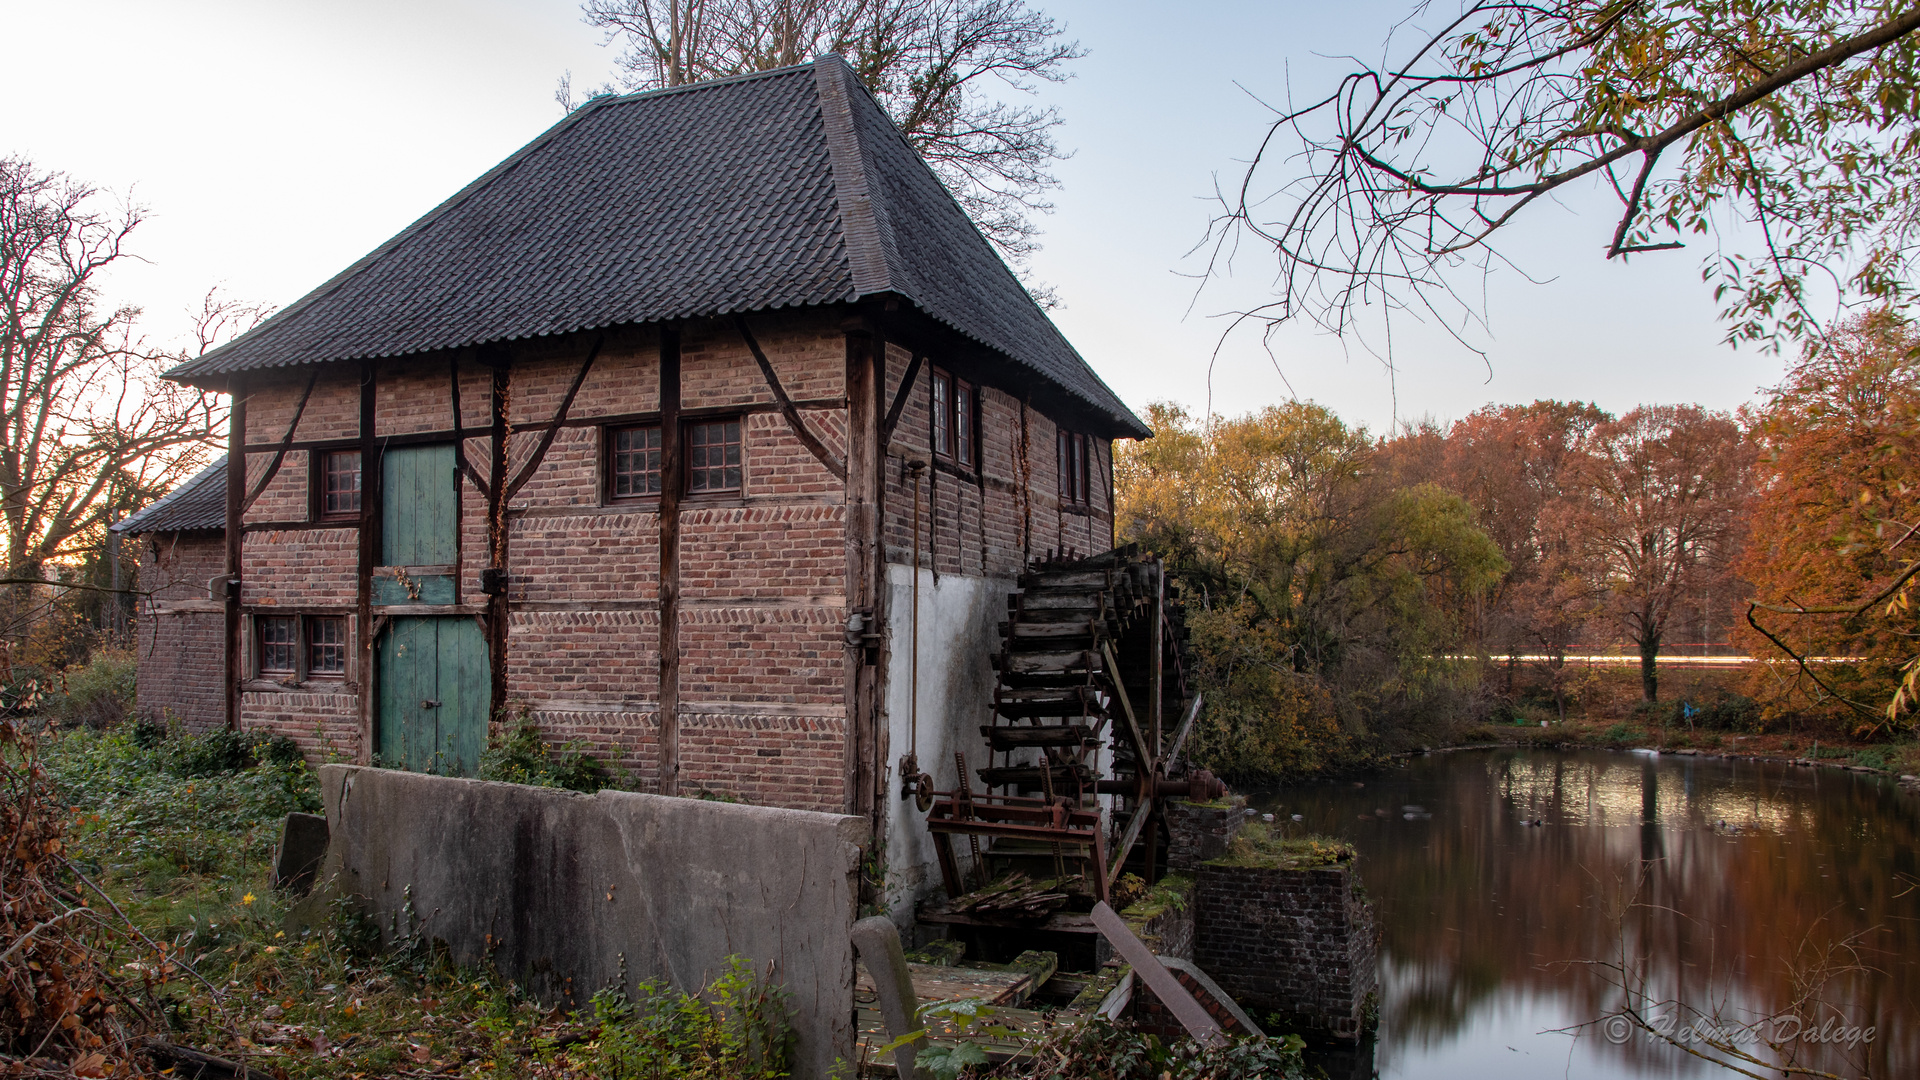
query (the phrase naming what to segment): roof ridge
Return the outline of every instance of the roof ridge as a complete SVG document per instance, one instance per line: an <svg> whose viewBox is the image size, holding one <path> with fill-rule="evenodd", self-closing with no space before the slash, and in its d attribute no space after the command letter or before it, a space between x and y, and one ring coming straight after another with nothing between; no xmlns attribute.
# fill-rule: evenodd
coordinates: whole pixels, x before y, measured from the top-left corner
<svg viewBox="0 0 1920 1080"><path fill-rule="evenodd" d="M881 204L874 196L861 141L854 128L847 84L852 74L839 55L829 53L817 59L813 66L846 253L856 295L871 295L892 289L896 260L886 257L893 247L890 224Z"/></svg>

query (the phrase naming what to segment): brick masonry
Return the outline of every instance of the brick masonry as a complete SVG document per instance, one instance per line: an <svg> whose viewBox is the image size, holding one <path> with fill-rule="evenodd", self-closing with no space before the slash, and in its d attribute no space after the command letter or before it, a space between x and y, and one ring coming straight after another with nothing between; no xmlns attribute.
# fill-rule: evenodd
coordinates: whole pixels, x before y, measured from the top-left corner
<svg viewBox="0 0 1920 1080"><path fill-rule="evenodd" d="M1297 870L1230 865L1213 861L1198 868L1194 961L1248 1012L1271 1029L1354 1039L1361 1037L1376 986L1377 933L1370 905L1356 892L1351 864Z"/></svg>
<svg viewBox="0 0 1920 1080"><path fill-rule="evenodd" d="M681 503L680 789L799 809L841 810L847 801L846 488L789 428L757 363L731 323L691 321L682 328L682 407L696 416L740 416L744 458L741 490L684 499ZM658 341L649 327L610 334L544 457L509 504L508 700L557 741L580 741L628 772L632 786L650 789L659 770L659 519L657 499L610 500L605 475L608 428L658 419ZM242 603L248 640L260 614L349 614L351 639L358 647L358 524L312 521L314 464L322 453L358 444L362 373L357 365L335 365L311 385L302 371L260 376L247 390L249 486L274 473L245 515ZM1007 387L981 386L980 466L938 465L921 491L922 546L935 573L1007 579L1048 550L1099 551L1111 545L1111 444L1091 439L1091 506L1061 505L1053 420ZM139 707L205 726L221 723L224 653L219 606L206 600L204 582L223 568L219 536L200 535L146 557L142 573L173 574L198 599L158 602L144 615ZM439 356L387 360L373 366L374 438L453 442L457 421L467 462L486 473L492 372L477 362ZM811 310L754 315L752 329L804 422L838 462L849 453L844 381L849 346L839 311ZM372 674L357 656L345 677L291 686L243 678L241 724L287 733L315 758L367 762L378 725L364 693ZM584 344L523 344L510 368L508 477L529 462L584 360ZM905 461L930 453L930 370L923 364L883 456L886 559L908 563L914 506ZM484 496L470 479L461 480L456 602L462 615L484 613L479 577L488 560ZM913 354L888 346L886 403L893 401ZM882 654L883 680L897 677L904 658Z"/></svg>
<svg viewBox="0 0 1920 1080"><path fill-rule="evenodd" d="M1169 800L1165 807L1165 818L1169 832L1168 869L1173 873L1192 875L1206 861L1219 858L1226 853L1228 843L1255 812L1247 808L1245 797L1233 796L1227 800L1215 803L1196 803L1181 799Z"/></svg>

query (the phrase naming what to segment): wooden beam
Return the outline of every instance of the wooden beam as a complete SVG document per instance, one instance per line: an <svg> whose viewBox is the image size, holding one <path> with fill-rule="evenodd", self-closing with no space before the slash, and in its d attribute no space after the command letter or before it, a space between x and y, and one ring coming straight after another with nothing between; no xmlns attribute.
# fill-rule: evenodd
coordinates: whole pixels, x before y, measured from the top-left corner
<svg viewBox="0 0 1920 1080"><path fill-rule="evenodd" d="M375 435L377 381L373 363L361 364L357 433L361 465L361 510L357 532L356 611L361 736L358 763L371 764L376 750L378 674L375 661L375 643L378 633L371 607L372 572L378 557L380 481L379 447Z"/></svg>
<svg viewBox="0 0 1920 1080"><path fill-rule="evenodd" d="M475 487L490 508L492 504L489 481L480 475L466 457L465 448L466 430L464 426L463 407L459 379L459 353L449 354L450 399L453 423L453 442L456 465L461 472Z"/></svg>
<svg viewBox="0 0 1920 1080"><path fill-rule="evenodd" d="M845 603L849 616L863 615L865 635L881 634L886 616L881 601L885 570L883 534L884 456L880 425L885 398L884 343L866 330L847 331L845 380L848 414L848 456L845 504L846 552ZM877 835L884 811L880 769L886 750L880 745L881 649L868 643L882 638L850 639L846 653L847 755L845 777L846 812L868 818Z"/></svg>
<svg viewBox="0 0 1920 1080"><path fill-rule="evenodd" d="M225 727L236 732L240 725L240 690L244 653L240 588L244 543L243 520L247 472L246 439L246 386L244 380L236 379L230 384L232 389L229 422L229 452L226 472L223 598L226 651L224 670Z"/></svg>
<svg viewBox="0 0 1920 1080"><path fill-rule="evenodd" d="M790 429L808 451L814 456L838 479L844 482L847 478L847 468L806 425L786 392L769 360L749 328L743 316L735 315L733 322L760 368L762 375Z"/></svg>
<svg viewBox="0 0 1920 1080"><path fill-rule="evenodd" d="M568 414L578 392L604 345L605 339L603 335L597 339L576 373L556 411L553 419L546 427L532 454L506 490L505 499L510 500L532 477L538 469Z"/></svg>
<svg viewBox="0 0 1920 1080"><path fill-rule="evenodd" d="M679 559L679 511L685 483L680 409L681 399L681 335L678 325L663 325L659 331L658 363L661 434L661 496L659 506L658 644L659 662L657 726L659 747L658 792L664 795L676 794L679 769L678 723L680 647L677 618L680 598Z"/></svg>
<svg viewBox="0 0 1920 1080"><path fill-rule="evenodd" d="M883 445L890 443L892 435L908 401L925 358L923 353L915 351L905 372L900 386L888 411L882 426Z"/></svg>
<svg viewBox="0 0 1920 1080"><path fill-rule="evenodd" d="M500 717L507 707L508 589L510 558L507 507L509 492L506 482L510 445L511 360L507 355L490 354L491 376L489 402L489 462L488 485L483 489L487 499L488 568L494 581L494 590L486 596L486 622L490 674L489 719Z"/></svg>
<svg viewBox="0 0 1920 1080"><path fill-rule="evenodd" d="M315 369L299 399L285 435L274 451L274 457L260 480L245 497L241 508L243 513L253 505L277 474L286 454L293 443L297 428L307 403L320 375L320 371Z"/></svg>

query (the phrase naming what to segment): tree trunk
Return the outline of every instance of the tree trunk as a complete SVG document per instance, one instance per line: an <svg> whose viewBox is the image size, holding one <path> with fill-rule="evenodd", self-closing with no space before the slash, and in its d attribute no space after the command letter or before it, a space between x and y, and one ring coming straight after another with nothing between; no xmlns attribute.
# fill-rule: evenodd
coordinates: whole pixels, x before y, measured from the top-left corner
<svg viewBox="0 0 1920 1080"><path fill-rule="evenodd" d="M1643 698L1647 703L1657 701L1657 684L1656 661L1660 647L1660 637L1656 634L1649 634L1638 642L1640 655Z"/></svg>

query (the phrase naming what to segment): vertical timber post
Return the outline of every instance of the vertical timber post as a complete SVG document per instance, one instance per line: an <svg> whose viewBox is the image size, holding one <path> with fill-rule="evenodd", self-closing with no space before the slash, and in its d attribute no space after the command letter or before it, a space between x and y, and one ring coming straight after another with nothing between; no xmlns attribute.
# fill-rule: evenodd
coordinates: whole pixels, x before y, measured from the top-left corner
<svg viewBox="0 0 1920 1080"><path fill-rule="evenodd" d="M507 523L510 439L511 373L510 360L504 356L491 356L489 459L489 483L487 493L488 566L493 572L493 587L487 596L487 631L490 671L489 720L500 719L507 705L508 685L507 660L509 606L509 532Z"/></svg>
<svg viewBox="0 0 1920 1080"><path fill-rule="evenodd" d="M225 727L232 732L240 729L240 695L244 650L240 579L242 574L243 540L243 508L247 479L246 456L246 386L244 380L236 379L230 383L229 448L226 474L223 596L226 639L225 686Z"/></svg>
<svg viewBox="0 0 1920 1080"><path fill-rule="evenodd" d="M866 329L854 329L847 332L845 385L848 415L848 439L846 505L847 561L845 590L848 613L865 612L865 633L880 634L883 618L880 597L884 579L883 504L885 455L881 443L881 424L885 409L884 342ZM849 642L846 682L847 739L846 813L868 817L877 838L883 813L879 767L886 749L879 745L880 649L873 638Z"/></svg>
<svg viewBox="0 0 1920 1080"><path fill-rule="evenodd" d="M377 747L377 674L371 605L371 580L378 553L378 537L381 471L375 439L376 407L376 378L373 366L369 363L361 365L357 432L359 442L361 481L360 523L357 532L356 618L361 706L361 747L357 757L360 764L371 764Z"/></svg>
<svg viewBox="0 0 1920 1080"><path fill-rule="evenodd" d="M661 427L661 495L659 508L658 643L659 660L658 711L657 715L659 754L658 790L661 795L676 795L679 769L678 720L680 649L678 619L679 595L679 510L685 482L684 450L680 420L681 394L681 334L678 325L662 325L659 332L659 396Z"/></svg>

